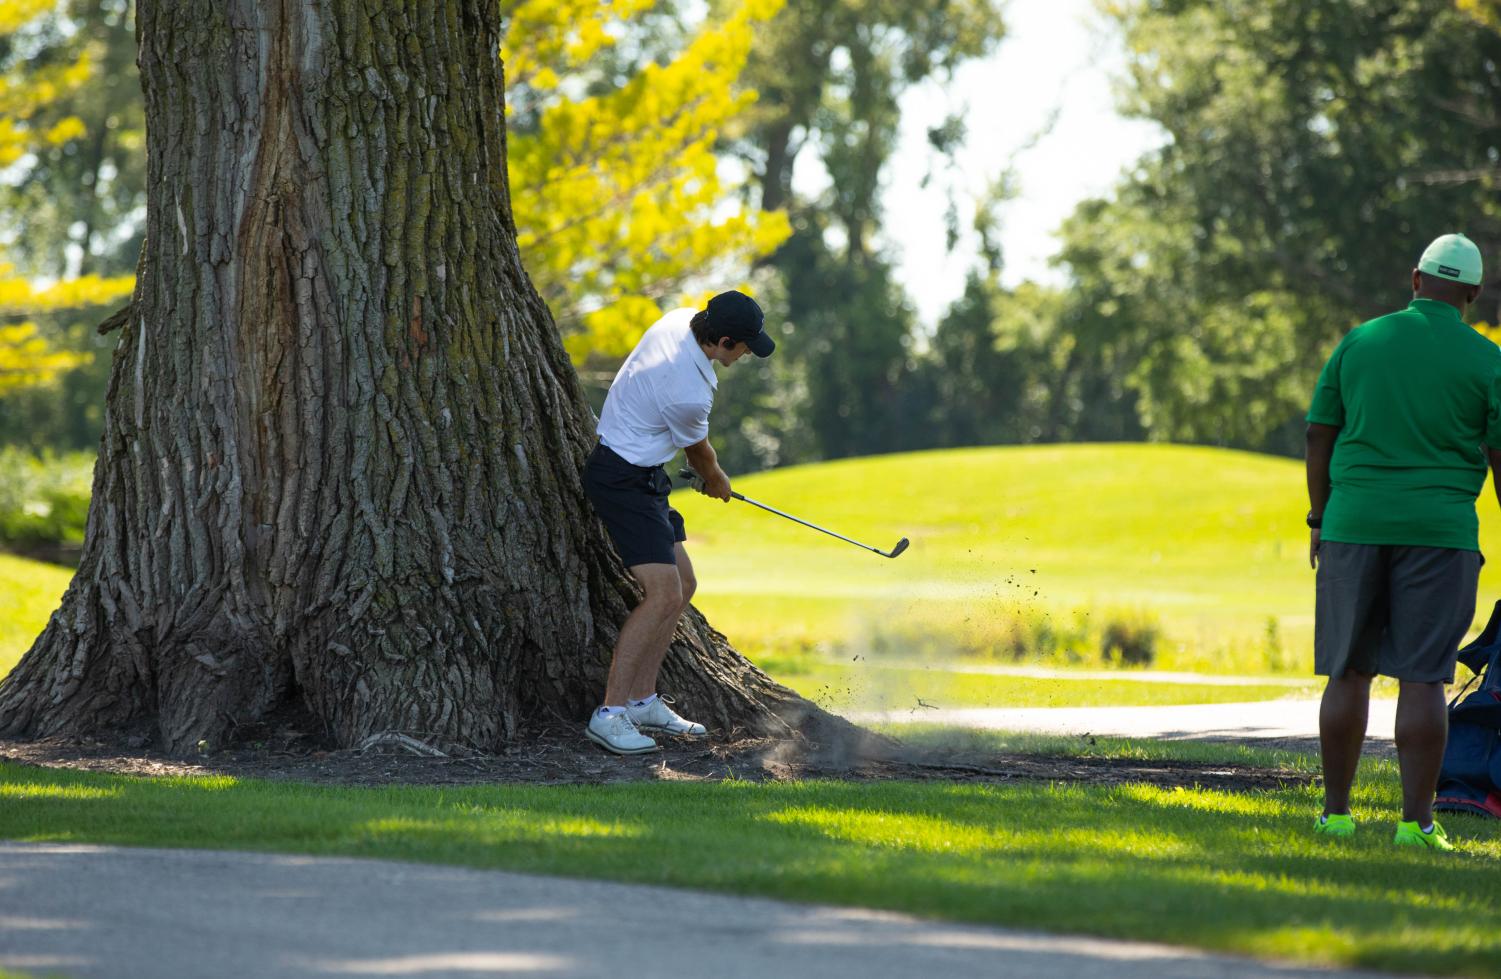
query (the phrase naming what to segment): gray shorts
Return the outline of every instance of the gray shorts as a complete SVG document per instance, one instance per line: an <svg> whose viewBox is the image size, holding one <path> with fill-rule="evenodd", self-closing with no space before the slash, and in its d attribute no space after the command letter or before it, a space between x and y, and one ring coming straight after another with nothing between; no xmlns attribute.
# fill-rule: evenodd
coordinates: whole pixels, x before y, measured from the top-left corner
<svg viewBox="0 0 1501 979"><path fill-rule="evenodd" d="M1318 553L1315 635L1315 673L1338 678L1349 669L1362 674L1378 674L1415 682L1452 682L1458 647L1473 621L1479 572L1483 559L1479 552L1447 548L1322 542Z"/></svg>

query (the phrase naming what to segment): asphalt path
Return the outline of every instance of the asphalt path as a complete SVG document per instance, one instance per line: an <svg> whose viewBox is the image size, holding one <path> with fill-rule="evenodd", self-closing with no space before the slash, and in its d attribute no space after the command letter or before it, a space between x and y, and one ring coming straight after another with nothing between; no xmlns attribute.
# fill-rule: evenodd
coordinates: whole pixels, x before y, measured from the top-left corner
<svg viewBox="0 0 1501 979"><path fill-rule="evenodd" d="M1297 968L1156 945L929 922L898 914L734 897L661 888L369 860L226 852L0 843L0 967L41 974L119 979L342 977L611 976L679 976L694 979L812 979L935 976L1074 977L1081 979L1203 979L1207 977L1323 977L1371 974Z"/></svg>
<svg viewBox="0 0 1501 979"><path fill-rule="evenodd" d="M935 662L920 660L888 659L883 655L876 664L882 668L948 672L1038 679L1087 680L1108 683L1153 683L1179 685L1284 687L1291 689L1307 689L1319 683L1319 678L1311 676L1297 677L1214 674L1180 671L1156 670L1092 670L1025 665L962 662Z"/></svg>

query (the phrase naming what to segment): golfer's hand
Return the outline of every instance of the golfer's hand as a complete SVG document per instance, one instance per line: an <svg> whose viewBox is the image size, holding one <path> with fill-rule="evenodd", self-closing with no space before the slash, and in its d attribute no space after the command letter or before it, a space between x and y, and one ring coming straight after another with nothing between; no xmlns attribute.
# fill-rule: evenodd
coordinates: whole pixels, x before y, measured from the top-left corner
<svg viewBox="0 0 1501 979"><path fill-rule="evenodd" d="M1310 540L1309 557L1310 567L1316 569L1317 567L1317 560L1320 543L1321 533L1319 529L1312 529L1310 532Z"/></svg>
<svg viewBox="0 0 1501 979"><path fill-rule="evenodd" d="M727 502L731 499L731 488L729 479L722 469L718 469L702 478L701 492L711 497Z"/></svg>

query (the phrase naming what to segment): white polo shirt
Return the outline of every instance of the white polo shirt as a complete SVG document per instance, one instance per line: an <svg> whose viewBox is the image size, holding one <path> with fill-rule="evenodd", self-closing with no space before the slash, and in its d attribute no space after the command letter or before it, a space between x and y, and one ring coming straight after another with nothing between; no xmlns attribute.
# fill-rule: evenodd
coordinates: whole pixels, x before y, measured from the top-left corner
<svg viewBox="0 0 1501 979"><path fill-rule="evenodd" d="M603 444L636 466L659 466L671 460L678 450L703 440L708 435L708 419L718 381L711 363L692 334L691 321L697 310L683 307L669 312L649 328L613 379L596 428Z"/></svg>

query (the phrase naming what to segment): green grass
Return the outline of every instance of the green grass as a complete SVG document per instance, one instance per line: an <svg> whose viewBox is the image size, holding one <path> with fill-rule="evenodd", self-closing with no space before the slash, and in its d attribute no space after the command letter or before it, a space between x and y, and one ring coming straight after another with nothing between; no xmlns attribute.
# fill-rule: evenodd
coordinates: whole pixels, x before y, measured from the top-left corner
<svg viewBox="0 0 1501 979"><path fill-rule="evenodd" d="M906 658L1010 660L1043 637L1059 644L1058 664L1098 664L1098 637L1106 622L1136 619L1162 630L1155 666L1216 672L1306 674L1310 668L1313 577L1306 565L1301 464L1292 460L1208 448L1133 444L968 449L857 459L767 472L735 481L739 490L884 547L903 534L914 541L909 552L889 562L739 503L723 504L683 491L673 501L687 516L700 586L696 602L751 658L789 668L792 654L812 650L867 657L896 651ZM0 555L0 674L7 671L40 630L67 584L68 571ZM1482 497L1482 544L1493 553L1501 551L1501 523L1488 490ZM966 703L994 698L990 686L962 694ZM1490 592L1496 561L1482 571L1482 597Z"/></svg>
<svg viewBox="0 0 1501 979"><path fill-rule="evenodd" d="M1051 621L1060 632L1079 631L1080 622L1136 613L1162 624L1156 666L1209 671L1306 673L1310 669L1314 578L1306 562L1304 467L1297 460L1201 447L1126 444L983 448L883 456L777 470L734 480L738 491L883 549L904 535L913 542L906 554L890 562L735 501L726 505L683 490L672 498L687 520L690 551L701 583L695 601L732 640L752 654L835 647L848 653L925 647L934 654L983 656L1010 648L1018 622ZM1501 519L1489 488L1481 495L1482 547L1501 554ZM1498 578L1494 560L1482 571L1480 619L1485 619Z"/></svg>
<svg viewBox="0 0 1501 979"><path fill-rule="evenodd" d="M685 491L673 498L687 518L700 587L695 603L749 656L787 670L794 654L817 650L846 661L851 655L1008 662L1040 641L1055 642L1057 665L1099 665L1099 636L1107 622L1132 620L1161 631L1154 666L1207 672L1308 674L1311 664L1313 577L1306 565L1302 466L1294 460L1201 447L1124 444L965 449L857 459L773 471L735 480L738 490L885 548L904 534L914 542L906 554L890 562L740 503L722 504ZM0 556L0 675L7 671L40 630L67 584L67 570ZM1501 524L1489 489L1481 496L1482 546L1501 554ZM1499 564L1492 560L1482 572L1480 618L1487 613ZM994 684L981 684L951 699L977 702L996 699ZM1048 692L1013 685L1012 691L1028 703Z"/></svg>
<svg viewBox="0 0 1501 979"><path fill-rule="evenodd" d="M0 677L4 677L32 644L52 613L56 609L73 573L70 569L0 553L0 661Z"/></svg>
<svg viewBox="0 0 1501 979"><path fill-rule="evenodd" d="M1267 684L1230 687L1199 684L1168 684L1131 679L1129 671L1112 680L995 676L972 672L943 673L925 667L903 668L881 663L846 664L804 655L758 656L761 665L802 693L838 709L877 709L914 704L916 698L944 707L1009 706L1133 706L1244 701L1276 698L1303 691ZM6 675L32 643L65 591L72 571L56 566L0 553L0 607L8 610L0 618L0 676Z"/></svg>
<svg viewBox="0 0 1501 979"><path fill-rule="evenodd" d="M990 674L956 669L884 665L877 662L841 663L805 656L764 657L759 665L804 696L835 710L897 709L925 704L941 708L1146 706L1250 702L1294 696L1313 696L1320 688L1313 681L1297 686L1273 683L1219 684L1183 682L1170 683L1134 678L1128 673L1106 679L1095 677L1040 677Z"/></svg>
<svg viewBox="0 0 1501 979"><path fill-rule="evenodd" d="M1318 797L1313 787L1244 794L1130 785L1110 788L1030 783L991 785L935 783L643 784L602 786L342 789L214 778L146 779L0 765L0 837L21 840L228 848L392 858L669 885L897 910L956 920L1162 941L1254 955L1440 974L1492 974L1501 951L1501 827L1461 818L1449 823L1464 852L1451 859L1394 849L1387 841L1399 801L1392 764L1367 763L1354 805L1363 830L1350 845L1327 845L1308 831ZM1208 758L1256 756L1202 744L1191 749ZM1092 750L1130 753L1116 742Z"/></svg>

